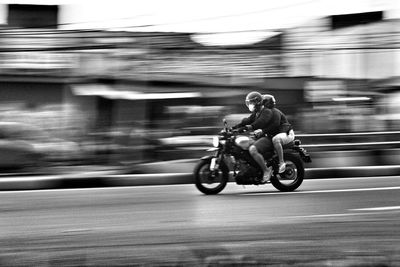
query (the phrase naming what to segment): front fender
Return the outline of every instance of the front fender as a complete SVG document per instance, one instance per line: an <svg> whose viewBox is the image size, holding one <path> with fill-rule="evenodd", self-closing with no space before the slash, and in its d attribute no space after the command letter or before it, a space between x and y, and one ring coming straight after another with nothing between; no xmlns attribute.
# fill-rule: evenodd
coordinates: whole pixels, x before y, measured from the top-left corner
<svg viewBox="0 0 400 267"><path fill-rule="evenodd" d="M215 157L214 155L207 155L209 156L205 156L200 159L202 160L206 160L204 161L211 160L212 158L216 158Z"/></svg>

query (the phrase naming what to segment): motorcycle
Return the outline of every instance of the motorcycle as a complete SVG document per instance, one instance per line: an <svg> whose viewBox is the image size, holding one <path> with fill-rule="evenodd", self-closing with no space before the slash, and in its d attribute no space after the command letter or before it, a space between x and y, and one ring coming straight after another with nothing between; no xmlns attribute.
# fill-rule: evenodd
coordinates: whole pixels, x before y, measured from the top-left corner
<svg viewBox="0 0 400 267"><path fill-rule="evenodd" d="M213 144L214 148L207 150L215 152L214 155L210 155L202 157L194 169L195 184L198 190L207 195L218 194L224 189L231 178L239 185L260 185L262 180L263 172L259 166L249 153L249 147L254 142L255 138L252 134L246 135L230 129L227 124L226 120L224 120L224 128L219 135L213 138ZM283 146L284 150L284 157L286 165L286 170L282 173L278 173L279 165L278 155L273 151L269 151L263 155L267 167L272 167L272 175L270 181L273 186L280 191L287 192L294 191L302 184L305 172L303 163L311 162L311 157L301 145L301 141L297 139L292 142Z"/></svg>

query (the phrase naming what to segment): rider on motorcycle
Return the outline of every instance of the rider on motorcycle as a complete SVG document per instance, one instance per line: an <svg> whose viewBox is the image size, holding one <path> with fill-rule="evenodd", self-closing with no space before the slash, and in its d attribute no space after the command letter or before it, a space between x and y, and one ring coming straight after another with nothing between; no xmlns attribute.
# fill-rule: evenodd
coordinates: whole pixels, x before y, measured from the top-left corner
<svg viewBox="0 0 400 267"><path fill-rule="evenodd" d="M279 132L272 136L272 141L273 145L277 153L279 161L279 173L283 173L285 171L286 167L283 154L283 146L293 141L295 137L293 129L291 125L288 121L284 113L275 107L276 102L274 97L271 95L263 95L263 99L264 99L263 103L265 107L273 111L274 115L278 116L280 121Z"/></svg>
<svg viewBox="0 0 400 267"><path fill-rule="evenodd" d="M271 139L266 135L273 136L278 133L278 129L280 125L280 121L278 113L274 113L272 109L264 107L263 102L263 96L258 92L255 91L248 94L245 101L247 108L252 112L250 116L244 119L238 124L232 127L232 129L237 129L240 131L253 131L257 139L249 148L249 153L261 168L263 172L263 177L260 183L268 183L272 174L272 169L267 167L264 160L263 154L273 149L273 145Z"/></svg>

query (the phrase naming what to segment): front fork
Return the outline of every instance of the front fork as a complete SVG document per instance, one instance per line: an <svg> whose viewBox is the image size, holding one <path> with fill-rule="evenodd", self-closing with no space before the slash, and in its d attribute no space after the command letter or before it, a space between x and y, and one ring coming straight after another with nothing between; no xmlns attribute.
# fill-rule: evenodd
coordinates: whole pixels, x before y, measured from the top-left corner
<svg viewBox="0 0 400 267"><path fill-rule="evenodd" d="M210 171L214 173L218 171L220 165L222 160L223 160L223 155L219 149L215 154L215 155L211 157L210 166Z"/></svg>
<svg viewBox="0 0 400 267"><path fill-rule="evenodd" d="M216 148L208 150L209 151L216 151L214 155L211 155L203 157L202 160L210 160L210 164L209 168L210 172L214 174L218 173L219 167L220 169L220 164L223 162L225 157L223 151L220 149L214 149Z"/></svg>
<svg viewBox="0 0 400 267"><path fill-rule="evenodd" d="M217 160L220 158L214 157L212 159L211 157L210 167L210 171L214 172L214 171L218 169L220 160Z"/></svg>
<svg viewBox="0 0 400 267"><path fill-rule="evenodd" d="M236 168L236 161L232 155L226 154L221 150L217 150L215 154L203 157L202 160L210 160L210 164L209 169L212 174L212 175L216 175L219 171L221 164L225 164L228 168L230 171ZM213 150L208 150L211 151Z"/></svg>
<svg viewBox="0 0 400 267"><path fill-rule="evenodd" d="M224 153L220 151L215 154L216 155L209 157L211 158L210 165L210 171L212 176L214 176L218 175L220 168L221 164L224 164L227 168L229 172L233 171L233 173L234 177L235 177L238 171L238 167L236 159L232 155Z"/></svg>

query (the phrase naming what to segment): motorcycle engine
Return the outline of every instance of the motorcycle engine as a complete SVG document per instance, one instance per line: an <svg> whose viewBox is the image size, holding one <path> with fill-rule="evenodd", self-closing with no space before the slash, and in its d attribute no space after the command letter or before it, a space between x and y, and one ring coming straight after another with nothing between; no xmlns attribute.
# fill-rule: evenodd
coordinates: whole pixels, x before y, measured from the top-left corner
<svg viewBox="0 0 400 267"><path fill-rule="evenodd" d="M240 162L239 160L239 171L235 178L236 179L236 183L242 185L248 185L255 184L255 182L260 174L260 173L257 169L246 162L241 160Z"/></svg>

